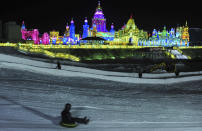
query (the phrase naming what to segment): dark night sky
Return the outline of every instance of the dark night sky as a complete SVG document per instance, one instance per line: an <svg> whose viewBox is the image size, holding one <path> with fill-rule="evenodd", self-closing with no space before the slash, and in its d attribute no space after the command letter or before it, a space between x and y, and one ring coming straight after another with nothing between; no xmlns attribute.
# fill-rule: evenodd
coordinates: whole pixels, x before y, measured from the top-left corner
<svg viewBox="0 0 202 131"><path fill-rule="evenodd" d="M173 1L163 0L159 2L155 0L150 0L150 3L146 0L139 0L138 2L135 0L101 0L101 5L103 9L105 16L107 20L107 28L109 29L112 22L115 24L115 30L120 29L128 20L131 14L133 14L136 24L139 28L144 30L149 31L153 30L154 28L158 29L162 29L165 24L168 28L175 27L179 24L180 25L184 25L185 21L187 20L190 27L197 27L202 28L202 14L200 1L193 3L185 1L181 3L176 3L177 0ZM97 6L97 0L57 0L48 2L44 0L38 1L22 1L18 0L17 2L7 1L1 6L0 11L0 20L7 21L15 20L19 25L24 19L27 29L38 28L41 33L45 32L49 32L51 30L58 30L62 33L64 32L66 23L70 23L71 18L73 17L76 25L76 29L77 33L82 33L82 28L83 22L85 17L88 17L89 22L91 25L91 19L94 13Z"/></svg>

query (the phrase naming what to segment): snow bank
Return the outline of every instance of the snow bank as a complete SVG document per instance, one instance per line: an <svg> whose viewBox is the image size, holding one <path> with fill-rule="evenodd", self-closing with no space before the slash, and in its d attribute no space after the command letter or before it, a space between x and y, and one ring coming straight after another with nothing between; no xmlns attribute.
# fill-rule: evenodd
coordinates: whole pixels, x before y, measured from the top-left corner
<svg viewBox="0 0 202 131"><path fill-rule="evenodd" d="M0 54L0 68L7 68L12 69L23 70L32 72L45 74L57 76L72 77L85 77L112 81L129 83L144 84L170 84L183 82L192 81L202 80L202 71L198 72L192 72L180 73L180 76L187 76L185 77L176 78L174 73L151 74L143 74L143 78L138 78L138 74L136 73L123 73L117 72L103 71L94 69L90 69L82 67L77 67L62 65L62 70L59 70L55 69L56 65L51 63L47 63L39 61L26 59L8 55ZM197 76L192 76L195 75Z"/></svg>

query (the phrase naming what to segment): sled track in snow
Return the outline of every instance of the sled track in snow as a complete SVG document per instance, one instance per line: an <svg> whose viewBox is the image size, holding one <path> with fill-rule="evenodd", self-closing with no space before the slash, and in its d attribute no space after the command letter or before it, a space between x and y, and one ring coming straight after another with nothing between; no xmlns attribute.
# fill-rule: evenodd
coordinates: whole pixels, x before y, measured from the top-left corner
<svg viewBox="0 0 202 131"><path fill-rule="evenodd" d="M31 73L27 71L21 70L18 71L11 69L1 70L0 77L0 126L0 130L28 131L27 130L47 131L69 130L59 126L57 122L58 122L61 110L64 108L65 103L69 102L72 103L72 114L81 117L86 116L90 117L92 121L87 125L80 125L76 128L70 130L81 131L149 131L153 130L162 131L187 131L200 131L202 123L201 102L202 94L191 94L192 92L186 90L192 89L196 92L200 92L202 82L191 82L173 85L152 85L130 84L93 79L94 78L80 78L72 77L72 80L67 77L60 77L50 76L46 74ZM170 88L175 90L172 92L166 90ZM158 90L163 90L164 94ZM184 89L187 93L187 94L183 92ZM91 87L84 87L88 85ZM154 91L150 92L153 88ZM139 92L141 94L135 94Z"/></svg>

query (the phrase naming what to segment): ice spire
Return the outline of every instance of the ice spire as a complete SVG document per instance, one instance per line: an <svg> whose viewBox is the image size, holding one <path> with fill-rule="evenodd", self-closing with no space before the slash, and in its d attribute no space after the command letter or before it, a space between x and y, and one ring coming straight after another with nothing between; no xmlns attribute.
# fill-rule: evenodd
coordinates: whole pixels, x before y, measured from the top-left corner
<svg viewBox="0 0 202 131"><path fill-rule="evenodd" d="M21 29L24 30L26 29L24 22L25 21L22 21L22 25Z"/></svg>
<svg viewBox="0 0 202 131"><path fill-rule="evenodd" d="M71 24L74 24L74 21L72 17Z"/></svg>

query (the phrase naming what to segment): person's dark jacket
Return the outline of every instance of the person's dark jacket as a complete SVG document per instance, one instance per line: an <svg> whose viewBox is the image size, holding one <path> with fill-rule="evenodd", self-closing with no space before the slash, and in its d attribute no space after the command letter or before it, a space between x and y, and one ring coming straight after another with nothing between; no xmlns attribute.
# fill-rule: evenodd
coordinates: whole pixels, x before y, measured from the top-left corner
<svg viewBox="0 0 202 131"><path fill-rule="evenodd" d="M65 110L64 109L61 113L62 119L63 124L64 123L73 124L75 123L74 118L72 118L71 113L69 111Z"/></svg>
<svg viewBox="0 0 202 131"><path fill-rule="evenodd" d="M75 124L77 122L78 123L82 123L87 124L89 121L90 120L85 117L83 118L76 118L72 117L70 112L71 108L71 104L67 104L66 103L65 108L61 113L62 121L62 123L69 124Z"/></svg>
<svg viewBox="0 0 202 131"><path fill-rule="evenodd" d="M62 123L71 124L75 124L76 122L79 123L87 124L89 120L84 117L85 118L76 118L72 117L70 111L65 109L61 112L62 119Z"/></svg>

